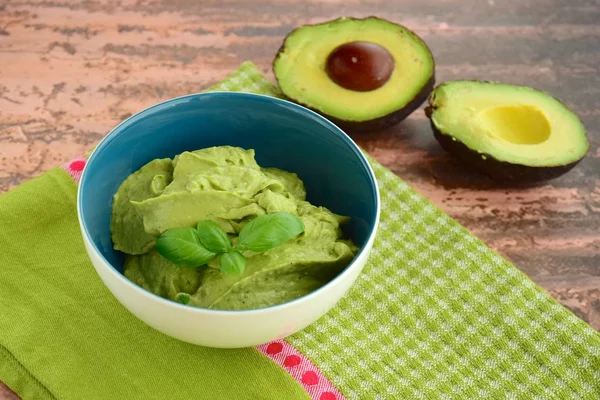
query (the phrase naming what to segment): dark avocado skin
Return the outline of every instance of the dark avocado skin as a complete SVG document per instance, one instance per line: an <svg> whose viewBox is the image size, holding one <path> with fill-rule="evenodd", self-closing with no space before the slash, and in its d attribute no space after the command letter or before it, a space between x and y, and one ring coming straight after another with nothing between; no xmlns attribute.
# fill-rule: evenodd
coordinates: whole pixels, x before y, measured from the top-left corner
<svg viewBox="0 0 600 400"><path fill-rule="evenodd" d="M434 133L434 137L447 152L455 156L466 164L477 171L486 175L493 180L504 184L521 185L532 184L541 182L556 178L564 174L576 166L582 159L565 165L544 167L534 167L516 164L498 160L488 154L480 153L467 147L465 144L449 135L444 133L437 128L431 118L433 108L430 104L425 110L425 114L430 120L431 126Z"/></svg>
<svg viewBox="0 0 600 400"><path fill-rule="evenodd" d="M299 100L287 97L291 101L301 105L317 113L326 118L342 129L348 132L364 133L377 131L385 129L397 124L405 119L425 102L433 89L435 85L435 60L432 55L433 66L432 71L432 75L421 91L416 94L414 98L403 107L389 114L375 119L363 121L349 121L336 118L328 115L303 103ZM337 19L321 22L317 24L310 24L301 26L293 30L287 35L279 49L272 63L273 72L276 61L285 50L287 38L293 35L296 30L308 26L318 25L335 22L343 18L337 18ZM365 19L375 19L387 22L393 22L374 16L359 18L346 17L345 19L359 21ZM422 45L432 54L431 51L425 42L413 32L405 27L403 27L421 41ZM274 74L279 86L279 81L276 75Z"/></svg>

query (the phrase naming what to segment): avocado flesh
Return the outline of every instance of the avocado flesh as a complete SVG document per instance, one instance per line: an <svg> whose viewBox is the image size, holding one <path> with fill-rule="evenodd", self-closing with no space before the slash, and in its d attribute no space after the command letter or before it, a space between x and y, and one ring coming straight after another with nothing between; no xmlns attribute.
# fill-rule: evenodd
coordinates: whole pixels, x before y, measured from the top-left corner
<svg viewBox="0 0 600 400"><path fill-rule="evenodd" d="M438 86L429 98L429 106L426 110L437 138L445 149L494 178L502 179L531 181L548 179L558 176L572 168L586 155L589 145L585 129L578 116L552 96L529 87L490 82L468 81L452 81Z"/></svg>
<svg viewBox="0 0 600 400"><path fill-rule="evenodd" d="M402 112L389 120L395 123L404 118L425 101L433 86L434 78L434 60L425 43L415 34L406 28L385 20L373 17L362 19L343 18L315 25L309 25L298 28L288 35L273 64L274 73L282 90L287 97L320 113L336 122L357 124L376 120L381 126L390 125L381 119ZM339 46L354 41L363 41L375 43L383 47L393 56L395 63L394 69L388 81L378 89L363 92L346 89L332 81L326 71L326 62L330 53Z"/></svg>

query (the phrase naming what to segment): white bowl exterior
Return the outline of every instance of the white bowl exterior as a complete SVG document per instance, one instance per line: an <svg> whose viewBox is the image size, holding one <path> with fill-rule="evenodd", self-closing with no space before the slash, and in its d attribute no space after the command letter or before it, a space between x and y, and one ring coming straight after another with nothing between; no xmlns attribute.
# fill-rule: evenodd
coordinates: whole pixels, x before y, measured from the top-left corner
<svg viewBox="0 0 600 400"><path fill-rule="evenodd" d="M210 347L227 348L237 348L255 346L288 336L303 329L317 320L332 308L347 292L359 275L366 263L374 242L377 225L363 250L347 269L326 286L309 295L285 304L268 308L241 312L210 310L181 305L154 295L128 281L98 254L82 229L85 246L90 259L100 277L111 292L125 308L148 325L167 335L189 343ZM376 222L378 225L379 215L378 211Z"/></svg>

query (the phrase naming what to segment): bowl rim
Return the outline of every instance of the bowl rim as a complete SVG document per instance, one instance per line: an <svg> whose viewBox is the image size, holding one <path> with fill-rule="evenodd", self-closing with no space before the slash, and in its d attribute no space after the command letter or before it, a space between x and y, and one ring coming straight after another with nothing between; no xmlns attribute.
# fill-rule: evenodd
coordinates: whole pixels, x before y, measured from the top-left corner
<svg viewBox="0 0 600 400"><path fill-rule="evenodd" d="M112 128L98 143L91 152L82 171L77 189L77 215L81 233L88 246L102 262L113 278L121 281L127 286L150 300L158 301L166 305L200 314L221 315L247 315L287 309L308 301L317 294L325 291L351 273L358 263L359 259L367 257L373 244L379 227L381 211L381 202L378 183L373 169L357 144L339 127L318 113L296 103L272 96L247 92L221 91L211 91L207 92L199 92L171 98L154 104L133 114ZM287 302L267 307L244 310L226 310L195 307L164 298L139 286L128 279L111 264L98 249L91 237L82 216L82 185L89 165L92 164L97 150L104 146L106 142L118 134L123 126L141 118L155 108L163 107L175 102L194 97L213 97L243 97L259 99L282 104L302 112L308 117L312 117L319 120L340 136L356 155L367 172L373 186L375 202L375 218L366 241L352 260L341 273L319 288L305 295Z"/></svg>

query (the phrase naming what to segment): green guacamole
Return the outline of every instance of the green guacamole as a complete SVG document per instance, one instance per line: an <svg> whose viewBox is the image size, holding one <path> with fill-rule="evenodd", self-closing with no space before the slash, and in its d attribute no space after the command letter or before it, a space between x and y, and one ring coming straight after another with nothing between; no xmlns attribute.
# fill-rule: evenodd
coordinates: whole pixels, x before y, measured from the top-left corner
<svg viewBox="0 0 600 400"><path fill-rule="evenodd" d="M352 261L358 249L350 240L344 239L340 226L349 221L348 217L335 214L326 208L310 204L306 199L306 191L303 183L296 174L275 168L263 168L256 163L254 151L231 146L220 146L179 154L173 159L155 159L132 174L123 182L114 197L111 224L112 239L115 249L125 253L124 274L132 282L162 297L173 300L182 292L190 295L189 305L204 308L234 310L262 308L286 302L310 293L333 279ZM218 258L205 266L193 268L175 265L164 258L154 249L158 235L174 227L195 226L200 220L210 220L220 225L235 243L240 230L253 218L272 212L287 212L299 216L305 227L305 232L282 245L262 253L242 252L247 259L246 270L240 275L226 274L219 270Z"/></svg>

